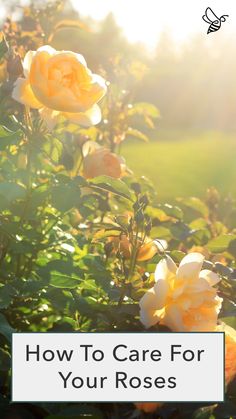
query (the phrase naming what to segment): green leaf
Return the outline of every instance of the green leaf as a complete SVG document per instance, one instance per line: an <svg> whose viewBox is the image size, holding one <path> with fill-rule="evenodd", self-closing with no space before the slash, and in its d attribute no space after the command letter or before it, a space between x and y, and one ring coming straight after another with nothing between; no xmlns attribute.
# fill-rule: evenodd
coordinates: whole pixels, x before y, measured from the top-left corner
<svg viewBox="0 0 236 419"><path fill-rule="evenodd" d="M194 197L191 197L187 198L178 198L179 203L180 202L189 208L190 208L196 211L205 217L208 217L209 215L209 210L206 204L198 198Z"/></svg>
<svg viewBox="0 0 236 419"><path fill-rule="evenodd" d="M78 206L80 202L80 189L78 185L77 185L73 182L70 183L66 185L62 184L54 186L51 191L52 197L52 205L57 209L62 212L65 212L69 210L74 207Z"/></svg>
<svg viewBox="0 0 236 419"><path fill-rule="evenodd" d="M171 234L178 240L183 241L190 237L192 232L188 226L188 225L180 221L177 222L171 225L170 230Z"/></svg>
<svg viewBox="0 0 236 419"><path fill-rule="evenodd" d="M10 305L12 297L13 296L16 294L16 290L9 284L4 284L6 285L0 286L0 309L5 309Z"/></svg>
<svg viewBox="0 0 236 419"><path fill-rule="evenodd" d="M44 144L44 149L50 156L50 157L54 163L58 163L60 159L62 152L63 147L61 142L56 138L50 137L50 141Z"/></svg>
<svg viewBox="0 0 236 419"><path fill-rule="evenodd" d="M221 321L225 323L231 327L234 328L236 328L236 317L234 312L234 315L229 316L225 315L228 313L222 313L223 315L221 317Z"/></svg>
<svg viewBox="0 0 236 419"><path fill-rule="evenodd" d="M49 189L47 185L43 185L34 190L33 191L31 195L31 199L29 205L29 206L31 210L35 210L37 207L42 206L49 195Z"/></svg>
<svg viewBox="0 0 236 419"><path fill-rule="evenodd" d="M129 115L136 115L134 114L148 116L155 119L160 117L160 113L158 109L155 105L145 102L138 102L133 105L131 109L129 109Z"/></svg>
<svg viewBox="0 0 236 419"><path fill-rule="evenodd" d="M204 246L203 245L207 244L211 236L211 234L208 229L197 229L199 230L195 230L192 235L192 239L193 239L195 244Z"/></svg>
<svg viewBox="0 0 236 419"><path fill-rule="evenodd" d="M146 210L146 214L150 216L150 217L154 219L157 218L160 222L167 221L169 219L164 210L160 208L152 207L148 206Z"/></svg>
<svg viewBox="0 0 236 419"><path fill-rule="evenodd" d="M224 234L226 235L221 235L213 239L207 244L207 248L213 253L221 253L227 250L231 242L236 239L236 236L231 234Z"/></svg>
<svg viewBox="0 0 236 419"><path fill-rule="evenodd" d="M0 334L2 334L10 343L11 341L11 337L13 332L15 332L15 331L10 325L4 315L0 313Z"/></svg>
<svg viewBox="0 0 236 419"><path fill-rule="evenodd" d="M183 252L178 250L174 250L170 252L170 254L171 258L175 261L173 262L180 263L182 259L183 259L186 254Z"/></svg>
<svg viewBox="0 0 236 419"><path fill-rule="evenodd" d="M230 243L228 249L228 250L236 259L236 239L233 239Z"/></svg>
<svg viewBox="0 0 236 419"><path fill-rule="evenodd" d="M111 192L117 195L127 199L129 200L133 200L133 194L126 184L122 181L118 179L115 179L111 177L107 176L103 175L105 176L99 176L94 178L89 182L91 186Z"/></svg>
<svg viewBox="0 0 236 419"><path fill-rule="evenodd" d="M11 362L10 355L5 351L1 348L0 349L0 371L9 371L9 370L11 367Z"/></svg>
<svg viewBox="0 0 236 419"><path fill-rule="evenodd" d="M22 186L18 184L11 182L3 182L1 183L0 184L0 194L3 198L4 201L10 203L18 199L24 199L26 194L26 189Z"/></svg>
<svg viewBox="0 0 236 419"><path fill-rule="evenodd" d="M151 230L151 235L150 233L151 238L156 239L163 239L168 240L172 238L172 236L169 229L161 225L160 226L154 227Z"/></svg>
<svg viewBox="0 0 236 419"><path fill-rule="evenodd" d="M214 410L215 406L208 406L197 409L194 413L193 418L194 419L215 419L215 417L212 413Z"/></svg>
<svg viewBox="0 0 236 419"><path fill-rule="evenodd" d="M121 233L121 229L116 228L118 229L110 228L112 229L103 229L96 232L93 237L93 241L100 240L105 239L103 238L114 237L119 237L119 236Z"/></svg>
<svg viewBox="0 0 236 419"><path fill-rule="evenodd" d="M143 133L137 129L136 129L129 127L127 131L127 135L128 137L132 137L136 138L145 142L148 142L149 140L149 138Z"/></svg>
<svg viewBox="0 0 236 419"><path fill-rule="evenodd" d="M207 220L203 218L198 218L194 220L189 224L190 228L195 230L207 228L208 224Z"/></svg>
<svg viewBox="0 0 236 419"><path fill-rule="evenodd" d="M216 262L215 264L215 268L218 273L223 276L225 276L231 278L233 271L233 269L220 263L221 262Z"/></svg>
<svg viewBox="0 0 236 419"><path fill-rule="evenodd" d="M159 205L159 208L163 210L167 216L175 218L179 220L182 220L183 218L183 212L179 207L170 205L169 204L165 204L163 205Z"/></svg>
<svg viewBox="0 0 236 419"><path fill-rule="evenodd" d="M2 126L0 126L0 151L3 151L7 146L16 144L20 141L22 136L22 132L19 130L15 132L8 130Z"/></svg>
<svg viewBox="0 0 236 419"><path fill-rule="evenodd" d="M57 288L66 288L73 289L78 287L80 282L81 282L81 279L76 276L64 274L57 271L53 271L51 272L50 285Z"/></svg>

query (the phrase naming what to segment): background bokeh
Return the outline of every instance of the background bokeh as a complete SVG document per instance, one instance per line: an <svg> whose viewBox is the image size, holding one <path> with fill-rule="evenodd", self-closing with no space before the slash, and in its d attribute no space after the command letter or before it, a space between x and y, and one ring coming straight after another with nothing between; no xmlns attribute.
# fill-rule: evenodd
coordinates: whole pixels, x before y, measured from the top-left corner
<svg viewBox="0 0 236 419"><path fill-rule="evenodd" d="M218 32L207 36L207 24L200 19L205 9L205 2L191 2L191 8L185 0L178 1L178 8L174 2L152 1L140 1L138 6L131 0L125 9L123 1L119 2L100 0L66 2L57 20L78 18L78 26L62 29L56 33L51 42L57 49L70 49L81 53L85 56L90 67L96 71L104 71L108 80L114 81L124 88L131 89L133 100L149 102L155 104L160 110L161 117L155 127L146 131L151 143L148 148L142 143L127 142L122 152L129 160L131 169L135 169L138 174L147 173L156 186L161 200L171 199L175 196L197 195L203 196L208 186L214 186L224 195L235 194L236 169L234 164L236 153L235 131L236 127L235 111L236 93L235 75L236 71L236 61L235 48L236 36L233 13L236 8L230 0L223 3L216 1L211 6L221 13L232 13L229 19ZM1 1L2 19L14 11L14 17L21 19L22 8L16 6L14 1ZM46 1L36 1L35 6L40 8ZM131 78L133 73L136 78L135 84ZM23 1L22 6L28 3Z"/></svg>

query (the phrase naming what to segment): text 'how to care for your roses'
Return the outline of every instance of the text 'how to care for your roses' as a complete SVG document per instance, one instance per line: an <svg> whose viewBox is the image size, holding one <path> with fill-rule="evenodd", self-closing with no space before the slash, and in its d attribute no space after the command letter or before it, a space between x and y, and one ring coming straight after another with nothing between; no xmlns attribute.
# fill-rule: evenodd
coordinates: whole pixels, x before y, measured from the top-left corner
<svg viewBox="0 0 236 419"><path fill-rule="evenodd" d="M81 334L69 333L51 333L13 334L13 401L35 400L40 401L74 400L89 401L93 400L108 401L134 401L138 400L149 401L174 401L193 400L222 401L224 397L224 334L219 332L209 333L199 333L85 333ZM27 384L22 387L22 376ZM214 374L215 380L210 379Z"/></svg>
<svg viewBox="0 0 236 419"><path fill-rule="evenodd" d="M163 357L167 357L170 362L174 362L178 359L184 362L200 362L205 354L205 349L196 349L195 351L185 348L179 344L174 344L167 348L164 354L158 349L151 350L149 349L138 350L129 348L126 344L117 344L112 351L112 356L114 360L123 365L128 362L139 363L151 362L156 363L162 361ZM79 357L84 362L94 362L98 363L106 360L106 352L89 344L81 344L76 352L73 349L69 350L50 350L52 349L41 350L40 344L33 348L26 344L26 361L29 362L33 359L39 362L43 361L48 362L52 362L56 359L64 364L69 364L73 357ZM143 380L137 376L130 376L123 370L114 372L115 378L114 382L116 388L137 388L142 387L147 389L153 386L159 389L166 387L171 388L175 388L177 384L177 378L173 376L167 377L158 376L156 377L144 377ZM61 379L61 383L66 390L70 386L79 389L84 386L89 389L94 388L104 388L109 381L109 376L92 376L82 377L75 374L75 372L69 370L66 374L58 370L58 374Z"/></svg>

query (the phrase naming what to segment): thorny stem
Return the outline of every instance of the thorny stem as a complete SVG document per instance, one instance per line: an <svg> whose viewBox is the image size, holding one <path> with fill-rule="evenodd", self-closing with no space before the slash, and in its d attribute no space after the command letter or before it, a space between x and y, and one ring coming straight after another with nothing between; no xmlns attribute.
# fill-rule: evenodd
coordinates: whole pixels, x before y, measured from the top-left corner
<svg viewBox="0 0 236 419"><path fill-rule="evenodd" d="M32 122L30 114L30 111L28 107L25 107L25 122L27 129L27 186L27 194L26 198L21 217L21 225L23 224L26 211L28 207L29 202L32 190L31 167L31 148L30 137L32 133Z"/></svg>
<svg viewBox="0 0 236 419"><path fill-rule="evenodd" d="M20 226L22 227L24 223L26 212L30 201L32 190L31 168L31 147L30 138L32 134L32 122L29 108L25 106L25 121L27 137L26 139L27 141L27 192L26 197L23 208L20 221ZM16 276L20 276L21 268L21 256L19 253L17 260L16 272Z"/></svg>
<svg viewBox="0 0 236 419"><path fill-rule="evenodd" d="M118 306L121 306L123 302L125 295L126 291L126 287L127 283L126 281L130 281L130 280L132 277L135 267L137 258L138 248L138 228L136 232L135 231L135 235L134 242L131 238L132 246L129 271L127 279L125 275L125 282L123 287L121 291L121 294L118 302Z"/></svg>

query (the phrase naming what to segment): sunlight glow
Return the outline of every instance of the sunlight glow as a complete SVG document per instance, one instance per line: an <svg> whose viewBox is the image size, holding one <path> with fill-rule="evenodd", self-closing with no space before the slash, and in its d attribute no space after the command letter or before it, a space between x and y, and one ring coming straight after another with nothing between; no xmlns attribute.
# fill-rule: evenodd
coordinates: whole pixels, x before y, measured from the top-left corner
<svg viewBox="0 0 236 419"><path fill-rule="evenodd" d="M82 16L90 16L96 20L102 20L108 13L113 12L119 25L121 26L128 39L132 42L143 42L150 48L154 47L162 31L168 31L176 42L181 42L186 40L193 35L198 33L205 35L207 31L207 24L202 20L202 16L208 6L212 7L217 15L229 14L229 18L217 36L223 33L230 34L236 30L236 4L235 0L215 0L210 2L205 0L197 0L117 0L73 0L72 2Z"/></svg>

